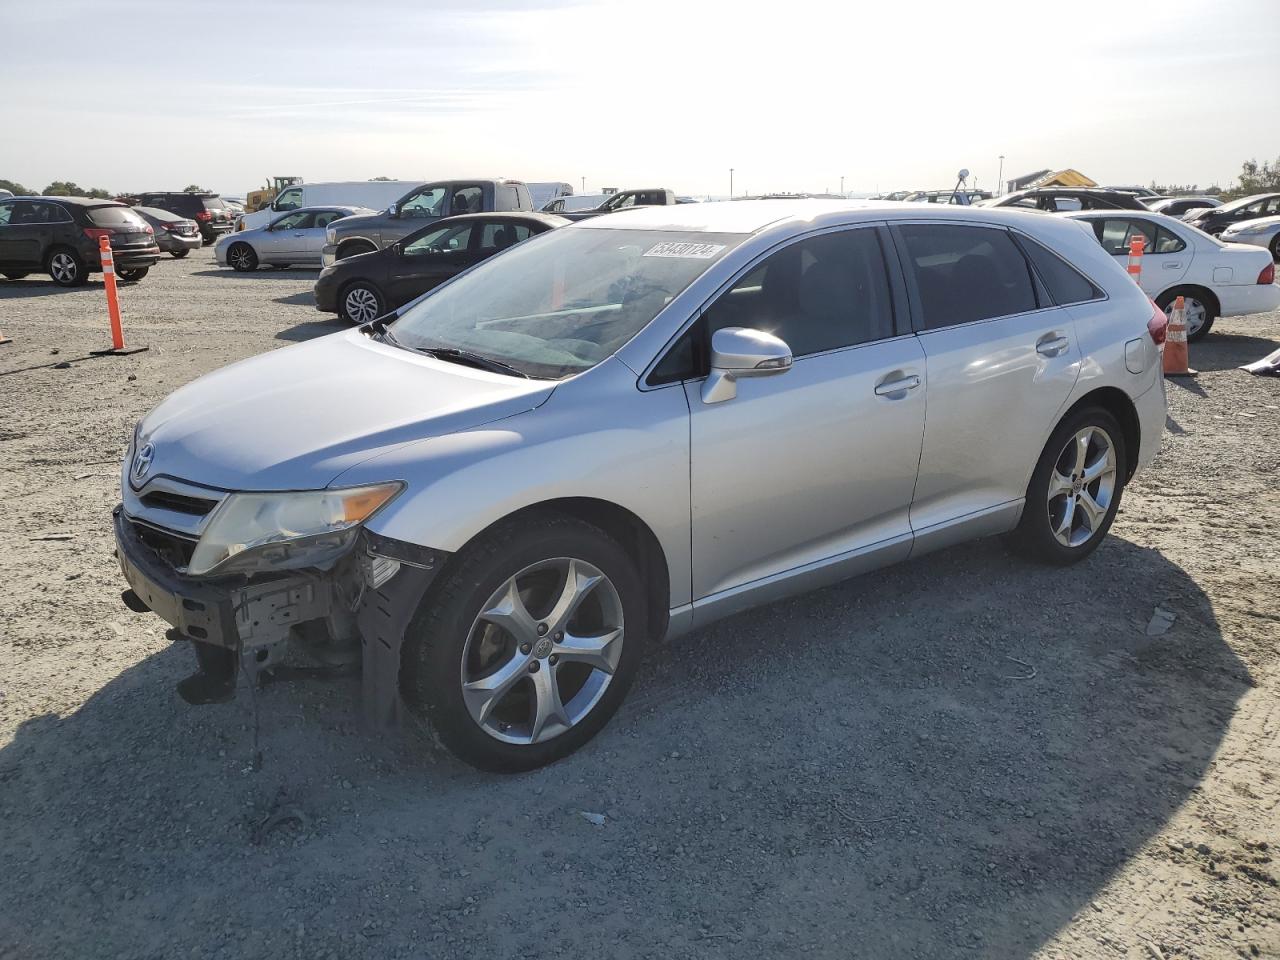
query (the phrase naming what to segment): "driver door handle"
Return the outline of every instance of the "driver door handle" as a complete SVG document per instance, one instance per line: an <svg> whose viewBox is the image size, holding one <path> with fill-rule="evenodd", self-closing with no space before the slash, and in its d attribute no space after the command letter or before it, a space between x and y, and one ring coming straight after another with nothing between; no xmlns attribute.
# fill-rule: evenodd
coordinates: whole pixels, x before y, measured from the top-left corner
<svg viewBox="0 0 1280 960"><path fill-rule="evenodd" d="M1047 357L1056 357L1065 352L1069 346L1069 341L1067 337L1057 333L1049 333L1037 340L1036 349L1037 353Z"/></svg>
<svg viewBox="0 0 1280 960"><path fill-rule="evenodd" d="M896 394L903 394L918 387L921 381L919 375L910 375L898 379L882 381L876 385L874 391L877 396L888 396Z"/></svg>

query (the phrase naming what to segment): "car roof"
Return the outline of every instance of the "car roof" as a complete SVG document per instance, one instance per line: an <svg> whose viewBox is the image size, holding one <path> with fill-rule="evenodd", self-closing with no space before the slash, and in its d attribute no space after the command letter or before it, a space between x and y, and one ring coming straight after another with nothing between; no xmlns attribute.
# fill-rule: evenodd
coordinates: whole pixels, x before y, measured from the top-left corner
<svg viewBox="0 0 1280 960"><path fill-rule="evenodd" d="M143 205L135 205L131 208L157 219L168 220L183 220L188 219L178 214L159 208L150 207Z"/></svg>
<svg viewBox="0 0 1280 960"><path fill-rule="evenodd" d="M984 208L947 204L922 205L891 201L788 198L733 201L715 201L693 204L636 207L576 222L573 229L628 229L750 234L787 222L817 226L881 220L951 220L1032 224L1045 216L1042 212L1000 208Z"/></svg>
<svg viewBox="0 0 1280 960"><path fill-rule="evenodd" d="M320 204L300 207L290 210L281 212L283 217L291 214L309 212L342 211L354 212L357 211L367 211L374 212L369 208L357 205Z"/></svg>
<svg viewBox="0 0 1280 960"><path fill-rule="evenodd" d="M35 200L65 203L77 206L90 207L113 206L128 206L113 200L97 198L62 196L29 195L23 196L5 197L4 200Z"/></svg>

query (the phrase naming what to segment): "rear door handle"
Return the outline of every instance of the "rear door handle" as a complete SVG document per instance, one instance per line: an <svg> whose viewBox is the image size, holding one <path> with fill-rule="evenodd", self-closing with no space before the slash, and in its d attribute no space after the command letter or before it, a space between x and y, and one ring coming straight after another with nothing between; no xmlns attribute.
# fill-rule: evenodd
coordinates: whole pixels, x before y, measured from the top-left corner
<svg viewBox="0 0 1280 960"><path fill-rule="evenodd" d="M919 375L911 375L892 380L883 380L877 384L874 391L877 396L890 396L896 394L903 394L918 387L921 381Z"/></svg>
<svg viewBox="0 0 1280 960"><path fill-rule="evenodd" d="M1036 352L1047 357L1054 357L1058 356L1067 350L1070 342L1066 336L1056 333L1050 333L1040 338L1036 344Z"/></svg>
<svg viewBox="0 0 1280 960"><path fill-rule="evenodd" d="M1181 262L1169 262L1167 261L1162 264L1163 269L1180 269L1182 266Z"/></svg>

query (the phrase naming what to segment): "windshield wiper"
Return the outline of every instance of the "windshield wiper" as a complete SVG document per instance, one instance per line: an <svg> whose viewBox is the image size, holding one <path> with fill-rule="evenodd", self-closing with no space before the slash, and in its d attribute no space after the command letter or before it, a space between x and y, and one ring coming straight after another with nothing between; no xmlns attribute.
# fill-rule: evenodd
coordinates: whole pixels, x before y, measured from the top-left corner
<svg viewBox="0 0 1280 960"><path fill-rule="evenodd" d="M482 369L516 376L527 379L531 379L530 375L505 362L469 351L456 348L438 347L416 347L416 351L435 358L469 365Z"/></svg>

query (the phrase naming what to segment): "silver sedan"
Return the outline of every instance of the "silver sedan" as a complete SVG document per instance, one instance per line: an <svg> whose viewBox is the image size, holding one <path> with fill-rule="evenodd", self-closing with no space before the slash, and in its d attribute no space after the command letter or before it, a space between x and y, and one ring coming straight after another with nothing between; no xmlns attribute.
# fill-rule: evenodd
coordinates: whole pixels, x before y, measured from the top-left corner
<svg viewBox="0 0 1280 960"><path fill-rule="evenodd" d="M244 272L256 270L261 264L279 268L294 265L320 266L327 226L345 217L375 212L366 208L351 206L303 207L281 215L263 227L225 234L216 242L215 255L218 264Z"/></svg>
<svg viewBox="0 0 1280 960"><path fill-rule="evenodd" d="M1238 243L1268 248L1276 262L1280 262L1280 215L1241 222L1230 226L1220 234L1219 239L1227 243Z"/></svg>
<svg viewBox="0 0 1280 960"><path fill-rule="evenodd" d="M192 638L199 670L179 689L192 703L230 699L240 673L251 680L294 652L361 664L367 717L382 724L414 711L462 758L487 770L524 770L562 758L598 733L622 701L648 645L748 608L976 537L1003 534L1026 556L1063 567L1083 560L1104 541L1129 480L1155 457L1167 419L1160 353L1168 321L1081 224L1056 217L988 208L773 199L647 208L558 228L515 245L379 321L244 361L184 386L140 422L124 464L115 532L131 609L154 611Z"/></svg>

